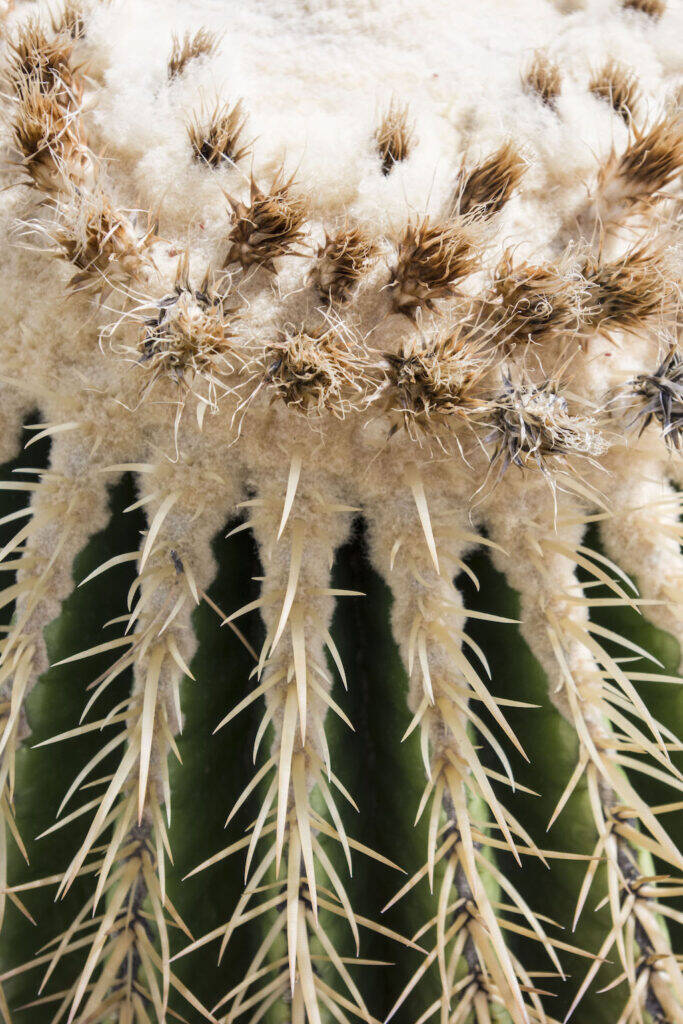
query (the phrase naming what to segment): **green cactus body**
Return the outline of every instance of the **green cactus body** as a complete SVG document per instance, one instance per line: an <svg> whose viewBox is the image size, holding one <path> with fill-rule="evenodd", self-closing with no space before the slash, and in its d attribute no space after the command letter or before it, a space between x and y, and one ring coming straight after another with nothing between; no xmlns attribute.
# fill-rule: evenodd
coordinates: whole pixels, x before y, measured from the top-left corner
<svg viewBox="0 0 683 1024"><path fill-rule="evenodd" d="M4 625L0 645L0 1018L62 1024L164 1024L168 1021L287 1024L413 1021L417 1024L683 1024L681 949L681 730L683 358L679 349L680 243L675 233L683 150L675 4L634 0L601 5L543 0L466 5L375 0L230 1L68 0L61 7L11 0L0 6L3 88L0 301L0 563Z"/></svg>

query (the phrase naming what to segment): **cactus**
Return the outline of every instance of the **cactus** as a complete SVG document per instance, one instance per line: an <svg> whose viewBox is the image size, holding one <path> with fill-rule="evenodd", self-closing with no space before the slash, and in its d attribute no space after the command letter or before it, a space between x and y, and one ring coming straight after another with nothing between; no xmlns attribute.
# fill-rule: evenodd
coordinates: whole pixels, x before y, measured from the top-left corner
<svg viewBox="0 0 683 1024"><path fill-rule="evenodd" d="M368 2L198 3L67 0L59 6L12 0L3 5L2 369L0 564L5 627L0 647L0 1015L5 1022L351 1022L682 1024L681 801L679 663L683 624L680 494L683 440L683 359L677 338L681 249L676 234L683 138L674 40L682 22L673 2L465 4Z"/></svg>

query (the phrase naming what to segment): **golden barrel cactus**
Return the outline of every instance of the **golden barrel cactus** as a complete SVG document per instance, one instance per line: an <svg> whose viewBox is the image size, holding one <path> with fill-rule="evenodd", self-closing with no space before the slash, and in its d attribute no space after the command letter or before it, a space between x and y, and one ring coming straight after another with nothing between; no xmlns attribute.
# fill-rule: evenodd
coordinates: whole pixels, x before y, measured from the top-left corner
<svg viewBox="0 0 683 1024"><path fill-rule="evenodd" d="M3 83L0 302L2 637L0 641L0 1013L2 1019L77 1024L418 1022L449 1024L682 1024L683 776L679 666L683 621L680 484L683 480L683 354L679 346L682 11L678 0L483 0L476 4L395 0L5 0L0 11Z"/></svg>

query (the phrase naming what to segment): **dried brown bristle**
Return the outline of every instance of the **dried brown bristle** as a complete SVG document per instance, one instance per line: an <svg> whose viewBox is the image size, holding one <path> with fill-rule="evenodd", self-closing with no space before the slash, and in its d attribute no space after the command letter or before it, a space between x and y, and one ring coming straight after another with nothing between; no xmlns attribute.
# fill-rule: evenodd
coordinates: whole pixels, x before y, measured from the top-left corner
<svg viewBox="0 0 683 1024"><path fill-rule="evenodd" d="M675 111L669 111L649 130L632 128L632 140L621 155L613 151L599 169L596 190L576 215L577 225L584 235L595 240L613 225L632 215L644 215L652 205L666 197L664 190L678 177L683 167L683 122Z"/></svg>
<svg viewBox="0 0 683 1024"><path fill-rule="evenodd" d="M306 415L315 415L327 412L342 419L362 397L363 366L362 351L355 345L355 340L339 321L319 329L285 329L265 351L265 381L273 393L273 401L280 398L288 407Z"/></svg>
<svg viewBox="0 0 683 1024"><path fill-rule="evenodd" d="M76 87L73 68L71 63L74 39L66 31L50 37L39 20L31 18L20 26L15 37L8 42L8 68L7 73L10 85L15 95L19 98L30 85L37 82L44 91L53 91L58 84L65 90L73 91Z"/></svg>
<svg viewBox="0 0 683 1024"><path fill-rule="evenodd" d="M675 312L675 276L661 249L648 242L633 248L616 260L605 263L598 260L591 260L586 264L584 272L588 290L588 300L583 316L587 324L598 329L611 327L629 330L645 326L650 320L666 318Z"/></svg>
<svg viewBox="0 0 683 1024"><path fill-rule="evenodd" d="M79 39L85 34L85 8L81 0L65 0L60 9L51 15L51 24L54 32L59 34L63 33L75 40Z"/></svg>
<svg viewBox="0 0 683 1024"><path fill-rule="evenodd" d="M395 98L383 116L375 134L376 143L381 160L381 166L382 172L385 176L389 174L395 163L405 160L409 155L415 143L415 136L414 123L410 118L408 104L400 104Z"/></svg>
<svg viewBox="0 0 683 1024"><path fill-rule="evenodd" d="M475 218L492 216L500 211L507 202L523 175L526 165L514 144L508 140L497 151L470 170L462 169L459 175L457 189L458 193L457 208L460 214L468 214Z"/></svg>
<svg viewBox="0 0 683 1024"><path fill-rule="evenodd" d="M495 293L500 297L506 340L516 342L543 342L564 333L574 332L579 324L583 289L576 273L572 274L570 267L548 263L541 265L534 265L524 262L514 265L511 254L507 251L495 271L494 286Z"/></svg>
<svg viewBox="0 0 683 1024"><path fill-rule="evenodd" d="M234 216L234 221L228 236L229 247L224 266L238 261L245 269L252 265L260 265L271 273L275 272L274 259L291 254L302 255L293 248L306 237L302 229L305 221L306 207L305 200L292 191L292 178L285 181L281 173L276 176L268 192L262 191L252 177L249 205L226 195Z"/></svg>
<svg viewBox="0 0 683 1024"><path fill-rule="evenodd" d="M250 151L250 143L241 144L243 133L247 118L240 100L232 105L228 103L216 106L209 116L198 115L188 126L188 134L192 145L195 158L215 168L226 162L235 164Z"/></svg>
<svg viewBox="0 0 683 1024"><path fill-rule="evenodd" d="M391 435L403 427L413 440L419 441L422 435L434 435L458 418L463 421L487 409L487 402L479 386L490 365L491 349L485 354L483 343L472 338L464 324L430 339L414 335L404 342L398 353L384 352L386 367L380 390L384 395L384 407L391 420Z"/></svg>
<svg viewBox="0 0 683 1024"><path fill-rule="evenodd" d="M30 168L33 162L47 160L53 162L59 158L62 147L62 138L67 129L68 117L55 91L46 92L37 81L27 87L17 107L12 126L13 135L18 149L27 167Z"/></svg>
<svg viewBox="0 0 683 1024"><path fill-rule="evenodd" d="M655 20L661 18L666 9L666 5L665 0L621 0L622 9L638 11Z"/></svg>
<svg viewBox="0 0 683 1024"><path fill-rule="evenodd" d="M187 31L181 40L177 35L173 35L172 49L168 64L168 78L171 80L183 74L191 62L201 57L214 55L217 50L220 40L216 33L202 26L197 32Z"/></svg>
<svg viewBox="0 0 683 1024"><path fill-rule="evenodd" d="M65 107L62 88L58 84L48 91L40 80L34 79L27 83L17 104L11 127L15 144L31 183L40 190L50 194L65 177L77 184L81 179L83 170L90 162L84 147L78 118L76 112Z"/></svg>
<svg viewBox="0 0 683 1024"><path fill-rule="evenodd" d="M317 250L317 261L311 272L310 277L322 297L331 302L343 303L348 300L363 274L379 254L377 245L359 226L345 227L332 236L326 234L325 243Z"/></svg>
<svg viewBox="0 0 683 1024"><path fill-rule="evenodd" d="M117 211L102 188L96 186L91 192L73 188L56 203L57 224L53 237L59 248L61 256L73 264L78 272L71 278L70 287L79 290L108 291L117 279L126 281L137 275L148 260L145 250L155 241L155 230L152 224L142 236L137 232L132 222L124 212Z"/></svg>
<svg viewBox="0 0 683 1024"><path fill-rule="evenodd" d="M523 85L526 90L538 96L545 105L554 110L556 106L557 99L561 91L561 79L559 66L551 60L545 53L538 51L534 55L529 65L523 74Z"/></svg>
<svg viewBox="0 0 683 1024"><path fill-rule="evenodd" d="M680 173L683 166L683 122L674 114L670 114L657 123L648 132L635 130L633 140L619 159L614 158L601 170L600 184L608 193L610 178L620 191L622 200L632 203L648 199L664 188Z"/></svg>
<svg viewBox="0 0 683 1024"><path fill-rule="evenodd" d="M390 284L394 291L393 301L395 311L414 318L419 307L432 309L434 300L448 297L454 294L457 282L475 269L478 262L479 247L471 223L456 219L433 223L427 217L414 224L408 224L398 246L397 260Z"/></svg>
<svg viewBox="0 0 683 1024"><path fill-rule="evenodd" d="M610 59L601 69L593 74L589 87L591 93L597 98L608 103L612 108L627 124L631 122L635 113L638 101L639 91L637 80L633 72L624 65Z"/></svg>

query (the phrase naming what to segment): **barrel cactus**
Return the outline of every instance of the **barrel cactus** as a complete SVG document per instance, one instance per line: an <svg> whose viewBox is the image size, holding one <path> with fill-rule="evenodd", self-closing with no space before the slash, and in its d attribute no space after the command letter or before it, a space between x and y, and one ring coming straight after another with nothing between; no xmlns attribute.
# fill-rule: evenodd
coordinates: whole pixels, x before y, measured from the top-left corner
<svg viewBox="0 0 683 1024"><path fill-rule="evenodd" d="M3 92L0 515L4 624L0 650L0 1012L5 1022L362 1022L682 1024L682 888L679 658L683 627L680 490L683 479L683 357L679 340L682 7L674 0L542 0L406 3L401 0L62 0L5 0L0 11Z"/></svg>

